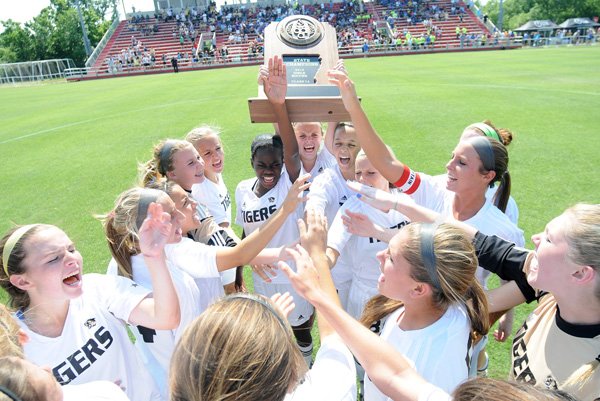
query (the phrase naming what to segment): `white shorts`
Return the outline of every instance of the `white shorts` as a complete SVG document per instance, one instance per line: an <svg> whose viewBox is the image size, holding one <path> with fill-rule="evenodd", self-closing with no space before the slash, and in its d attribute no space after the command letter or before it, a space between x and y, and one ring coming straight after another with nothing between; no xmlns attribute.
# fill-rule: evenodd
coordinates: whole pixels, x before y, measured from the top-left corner
<svg viewBox="0 0 600 401"><path fill-rule="evenodd" d="M234 282L235 282L236 276L236 267L234 267L220 272L221 280L223 286L230 284Z"/></svg>
<svg viewBox="0 0 600 401"><path fill-rule="evenodd" d="M270 298L274 294L278 293L282 294L288 291L293 296L295 307L288 317L288 321L292 327L298 326L308 321L314 312L314 309L312 305L298 294L296 292L290 283L279 284L267 283L263 281L260 277L253 273L254 287L255 294L256 293Z"/></svg>
<svg viewBox="0 0 600 401"><path fill-rule="evenodd" d="M378 290L377 287L363 282L356 278L354 278L350 287L348 297L347 312L356 319L359 320L366 304L371 298L378 294Z"/></svg>

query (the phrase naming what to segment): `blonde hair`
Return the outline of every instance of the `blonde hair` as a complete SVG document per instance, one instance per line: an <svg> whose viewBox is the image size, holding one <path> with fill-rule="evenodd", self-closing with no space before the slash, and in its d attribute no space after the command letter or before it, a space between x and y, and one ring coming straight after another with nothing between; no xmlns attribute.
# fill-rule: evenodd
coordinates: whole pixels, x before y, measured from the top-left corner
<svg viewBox="0 0 600 401"><path fill-rule="evenodd" d="M140 186L145 186L152 181L156 181L164 177L167 178L167 172L174 170L173 161L174 155L178 152L192 145L189 142L175 139L167 139L160 142L154 147L153 154L153 158L138 166L139 174L139 182Z"/></svg>
<svg viewBox="0 0 600 401"><path fill-rule="evenodd" d="M19 340L19 336L20 328L5 305L0 304L0 357L13 356L24 358L22 347Z"/></svg>
<svg viewBox="0 0 600 401"><path fill-rule="evenodd" d="M475 378L466 381L461 384L454 390L452 400L455 401L546 401L574 400L576 399L563 392L550 390L539 389L530 384L526 383L500 380L488 378Z"/></svg>
<svg viewBox="0 0 600 401"><path fill-rule="evenodd" d="M139 254L138 220L138 210L142 193L149 190L148 194L156 197L156 202L162 196L167 196L164 192L154 189L143 188L136 187L123 192L116 200L114 209L105 216L98 216L103 223L106 237L110 251L118 266L118 274L131 279L132 277L132 270L131 257L135 255Z"/></svg>
<svg viewBox="0 0 600 401"><path fill-rule="evenodd" d="M19 309L26 309L30 303L30 298L26 291L16 287L10 282L9 277L14 274L25 274L26 268L23 262L26 256L24 245L31 238L41 231L54 226L43 224L38 224L26 232L15 244L9 257L7 262L8 266L3 266L2 258L0 258L0 286L9 294L9 304L12 308ZM6 243L12 234L21 227L17 226L8 231L0 241L0 255L3 254Z"/></svg>
<svg viewBox="0 0 600 401"><path fill-rule="evenodd" d="M565 211L565 215L570 218L570 224L567 224L564 231L565 238L568 245L567 258L577 265L588 266L592 267L596 273L596 282L595 295L597 299L600 299L600 259L600 204L576 204ZM581 389L593 375L595 371L600 365L600 353L591 361L583 365L569 376L562 387Z"/></svg>
<svg viewBox="0 0 600 401"><path fill-rule="evenodd" d="M282 401L287 392L294 388L305 374L307 367L296 344L291 328L285 319L268 299L250 294L238 294L224 298L211 306L188 327L177 345L172 358L170 370L170 400L175 401Z"/></svg>
<svg viewBox="0 0 600 401"><path fill-rule="evenodd" d="M216 136L220 141L221 129L218 127L205 124L200 126L193 129L185 135L185 141L190 143L198 150L197 146L200 141L207 137L212 136Z"/></svg>
<svg viewBox="0 0 600 401"><path fill-rule="evenodd" d="M473 341L487 333L489 329L488 306L486 297L482 287L475 278L475 273L478 263L474 247L462 230L449 224L442 224L437 227L433 235L433 244L435 259L435 267L439 285L435 283L423 260L421 249L421 228L423 224L413 223L401 229L407 233L407 239L399 252L411 267L411 277L417 282L429 284L432 290L432 301L439 310L446 310L450 305L459 304L465 307L471 323ZM387 315L402 305L399 301L389 300L383 296L377 296L366 305L361 322L367 326Z"/></svg>
<svg viewBox="0 0 600 401"><path fill-rule="evenodd" d="M12 356L0 358L0 385L10 391L22 401L34 401L45 400L45 394L41 394L30 381L29 369L24 364L22 358ZM10 401L14 398L10 397L0 392L0 401Z"/></svg>

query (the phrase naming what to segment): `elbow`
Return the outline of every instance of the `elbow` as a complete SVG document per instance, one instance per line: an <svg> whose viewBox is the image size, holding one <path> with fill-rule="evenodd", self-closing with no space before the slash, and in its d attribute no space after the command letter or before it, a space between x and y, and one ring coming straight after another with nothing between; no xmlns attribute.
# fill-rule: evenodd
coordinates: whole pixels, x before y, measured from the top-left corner
<svg viewBox="0 0 600 401"><path fill-rule="evenodd" d="M176 308L170 313L162 319L158 325L162 327L155 327L155 329L164 330L173 330L178 328L180 324L181 320L181 313L178 303Z"/></svg>

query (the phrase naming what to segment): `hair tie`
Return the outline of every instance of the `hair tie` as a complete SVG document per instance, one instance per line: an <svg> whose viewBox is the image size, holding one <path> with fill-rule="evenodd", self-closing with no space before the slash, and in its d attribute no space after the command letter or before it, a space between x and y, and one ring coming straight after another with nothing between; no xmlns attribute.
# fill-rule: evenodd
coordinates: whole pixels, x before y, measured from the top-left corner
<svg viewBox="0 0 600 401"><path fill-rule="evenodd" d="M20 397L19 397L10 390L4 386L2 385L0 385L0 392L8 397L13 401L22 401Z"/></svg>
<svg viewBox="0 0 600 401"><path fill-rule="evenodd" d="M162 148L159 153L159 162L158 169L160 174L166 176L168 163L169 164L171 152L177 142L174 140L168 140L164 142L164 143Z"/></svg>
<svg viewBox="0 0 600 401"><path fill-rule="evenodd" d="M5 273L7 277L9 277L8 268L8 263L14 249L19 240L31 229L38 224L32 224L20 227L11 234L5 243L3 250L2 257L3 268Z"/></svg>
<svg viewBox="0 0 600 401"><path fill-rule="evenodd" d="M466 140L475 150L482 162L484 168L488 171L495 171L495 158L494 153L491 142L487 137L480 137L473 137Z"/></svg>
<svg viewBox="0 0 600 401"><path fill-rule="evenodd" d="M156 202L161 193L160 191L151 189L143 188L140 193L140 197L138 203L137 213L136 220L136 227L138 231L142 225L147 216L148 208L151 202Z"/></svg>
<svg viewBox="0 0 600 401"><path fill-rule="evenodd" d="M467 129L472 128L476 128L480 130L486 137L489 137L497 140L502 143L504 143L503 142L498 133L494 128L487 124L482 122L478 123L474 123L467 127Z"/></svg>
<svg viewBox="0 0 600 401"><path fill-rule="evenodd" d="M422 224L420 228L420 233L421 255L424 265L428 273L435 288L441 291L441 285L437 271L434 244L434 236L439 224L435 223L430 223L428 224Z"/></svg>

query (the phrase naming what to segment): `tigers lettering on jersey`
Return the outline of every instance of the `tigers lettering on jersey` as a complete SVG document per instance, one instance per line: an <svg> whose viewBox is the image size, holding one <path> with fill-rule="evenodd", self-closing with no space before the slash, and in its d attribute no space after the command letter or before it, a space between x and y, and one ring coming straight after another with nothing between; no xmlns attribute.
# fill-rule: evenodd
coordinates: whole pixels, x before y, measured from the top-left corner
<svg viewBox="0 0 600 401"><path fill-rule="evenodd" d="M225 197L220 202L223 207L224 210L227 211L231 204L231 199L229 193L227 193Z"/></svg>
<svg viewBox="0 0 600 401"><path fill-rule="evenodd" d="M51 370L57 381L62 385L66 385L76 378L91 366L113 343L113 338L111 334L105 327L101 326L94 334L94 338L90 338L81 348L66 358L66 360L60 363Z"/></svg>
<svg viewBox="0 0 600 401"><path fill-rule="evenodd" d="M271 215L275 213L277 209L277 205L271 205L267 207L263 207L259 209L253 210L242 211L243 219L244 223L253 223L262 221L266 221L269 217Z"/></svg>
<svg viewBox="0 0 600 401"><path fill-rule="evenodd" d="M393 229L399 229L407 225L408 224L410 224L411 223L407 221L403 221L394 226L388 228ZM381 242L380 240L375 238L369 237L369 243L374 243Z"/></svg>

